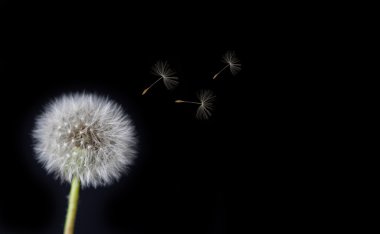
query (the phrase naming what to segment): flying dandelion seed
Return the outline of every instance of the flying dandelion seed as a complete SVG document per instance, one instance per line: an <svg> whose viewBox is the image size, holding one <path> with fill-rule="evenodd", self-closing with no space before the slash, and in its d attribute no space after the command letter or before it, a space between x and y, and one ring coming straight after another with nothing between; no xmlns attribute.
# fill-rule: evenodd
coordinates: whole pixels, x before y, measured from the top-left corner
<svg viewBox="0 0 380 234"><path fill-rule="evenodd" d="M154 75L159 76L159 78L147 88L143 90L142 95L146 94L151 87L152 87L161 80L163 80L163 82L167 89L170 90L174 88L178 85L178 77L175 76L176 73L170 68L167 62L158 61L153 67L152 72Z"/></svg>
<svg viewBox="0 0 380 234"><path fill-rule="evenodd" d="M199 101L190 101L180 100L176 100L175 103L183 103L194 104L199 105L198 110L197 108L196 118L203 120L204 120L208 119L211 115L213 110L214 110L214 106L215 96L213 92L209 90L202 90L197 93L197 97Z"/></svg>
<svg viewBox="0 0 380 234"><path fill-rule="evenodd" d="M226 66L222 68L219 72L214 75L213 79L216 79L225 69L229 67L231 72L234 76L241 70L241 66L240 61L236 56L235 52L233 51L229 51L223 56L223 60L222 61L227 64Z"/></svg>

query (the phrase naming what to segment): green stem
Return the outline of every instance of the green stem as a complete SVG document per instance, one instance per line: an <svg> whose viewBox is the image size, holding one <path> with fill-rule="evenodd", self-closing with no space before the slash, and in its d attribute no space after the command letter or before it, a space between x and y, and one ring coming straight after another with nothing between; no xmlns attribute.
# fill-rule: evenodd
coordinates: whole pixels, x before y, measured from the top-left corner
<svg viewBox="0 0 380 234"><path fill-rule="evenodd" d="M74 228L76 215L77 211L79 196L80 186L80 182L78 178L74 177L72 180L71 184L71 188L69 198L69 204L65 223L64 234L73 234L74 232Z"/></svg>

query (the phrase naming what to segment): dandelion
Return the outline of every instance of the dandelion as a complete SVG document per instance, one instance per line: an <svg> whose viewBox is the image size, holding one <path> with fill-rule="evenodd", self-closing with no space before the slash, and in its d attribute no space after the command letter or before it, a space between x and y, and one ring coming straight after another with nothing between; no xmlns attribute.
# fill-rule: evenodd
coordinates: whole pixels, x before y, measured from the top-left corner
<svg viewBox="0 0 380 234"><path fill-rule="evenodd" d="M73 232L80 187L94 187L108 185L120 178L121 174L125 172L127 167L132 164L135 154L135 149L136 141L134 128L128 115L124 113L119 105L109 99L94 95L82 93L84 94L76 94L66 95L55 100L48 105L43 113L38 117L33 134L38 161L42 164L49 173L53 173L63 181L71 182L71 188L69 200L69 206L65 226L65 233L69 234Z"/></svg>
<svg viewBox="0 0 380 234"><path fill-rule="evenodd" d="M194 104L199 105L198 110L197 108L196 118L201 119L208 119L211 115L214 108L214 105L215 97L212 91L208 90L202 90L197 93L197 97L199 101L190 101L180 100L176 100L175 103L183 103Z"/></svg>
<svg viewBox="0 0 380 234"><path fill-rule="evenodd" d="M231 72L234 76L241 70L241 66L240 61L236 56L236 55L234 51L228 51L223 57L223 62L226 63L226 67L225 65L219 72L214 75L213 79L216 79L225 69L229 67Z"/></svg>
<svg viewBox="0 0 380 234"><path fill-rule="evenodd" d="M178 77L174 76L175 72L170 68L167 62L158 61L153 67L152 72L155 75L159 77L158 79L147 88L143 90L142 95L146 94L151 87L152 87L161 80L163 80L163 82L167 89L171 90L171 89L175 88L178 84Z"/></svg>

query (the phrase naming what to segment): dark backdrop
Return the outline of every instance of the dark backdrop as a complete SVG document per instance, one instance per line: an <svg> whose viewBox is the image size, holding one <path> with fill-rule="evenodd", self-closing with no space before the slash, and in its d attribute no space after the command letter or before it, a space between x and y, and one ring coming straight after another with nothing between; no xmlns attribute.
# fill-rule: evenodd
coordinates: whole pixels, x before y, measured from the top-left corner
<svg viewBox="0 0 380 234"><path fill-rule="evenodd" d="M36 117L49 100L65 93L86 91L108 96L121 104L131 116L136 126L139 140L138 158L128 175L109 187L81 190L75 233L237 233L248 228L270 230L293 225L293 209L289 209L296 193L292 181L296 150L287 150L294 145L291 118L301 119L302 116L293 116L292 92L283 92L290 83L278 75L288 69L280 63L291 59L281 51L289 49L280 37L286 37L287 31L279 31L259 6L246 6L236 2L225 5L221 2L209 6L199 3L153 3L147 2L119 4L105 3L67 3L24 1L4 1L0 4L1 30L0 60L1 100L1 136L0 175L1 179L0 208L0 233L62 233L69 185L58 182L36 162L32 146L31 133ZM208 121L195 120L196 107L174 104L176 98L193 99L198 89L212 89L217 96L216 109ZM167 60L180 78L179 88L168 92L162 84L157 85L145 96L140 95L143 89L156 78L150 74L151 66L158 60ZM227 71L216 81L211 78L223 65L220 59L227 50L235 50L242 64L242 70L235 78Z"/></svg>

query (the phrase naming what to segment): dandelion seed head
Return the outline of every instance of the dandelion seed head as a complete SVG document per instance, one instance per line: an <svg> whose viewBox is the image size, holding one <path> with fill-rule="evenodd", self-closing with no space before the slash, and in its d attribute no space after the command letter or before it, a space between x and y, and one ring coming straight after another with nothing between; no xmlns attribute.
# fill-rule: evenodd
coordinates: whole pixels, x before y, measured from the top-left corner
<svg viewBox="0 0 380 234"><path fill-rule="evenodd" d="M153 67L153 74L154 74L162 78L165 86L168 90L175 88L178 84L178 77L175 76L176 73L170 68L169 64L165 61L158 61Z"/></svg>
<svg viewBox="0 0 380 234"><path fill-rule="evenodd" d="M203 120L207 119L211 116L212 112L214 109L215 96L213 92L210 90L202 90L197 93L197 97L201 103L197 109L196 118Z"/></svg>
<svg viewBox="0 0 380 234"><path fill-rule="evenodd" d="M54 174L63 181L71 182L74 176L79 178L83 187L87 187L91 186L96 187L110 184L121 176L132 163L136 153L135 150L136 142L135 131L129 116L125 114L120 106L114 102L104 97L84 93L82 94L76 94L66 95L56 99L47 106L44 111L37 119L33 135L35 142L34 148L39 162L43 164L47 171Z"/></svg>
<svg viewBox="0 0 380 234"><path fill-rule="evenodd" d="M235 75L241 70L241 66L240 61L236 56L235 52L233 51L229 51L224 55L223 60L223 62L227 63L229 66L230 70L233 75Z"/></svg>

